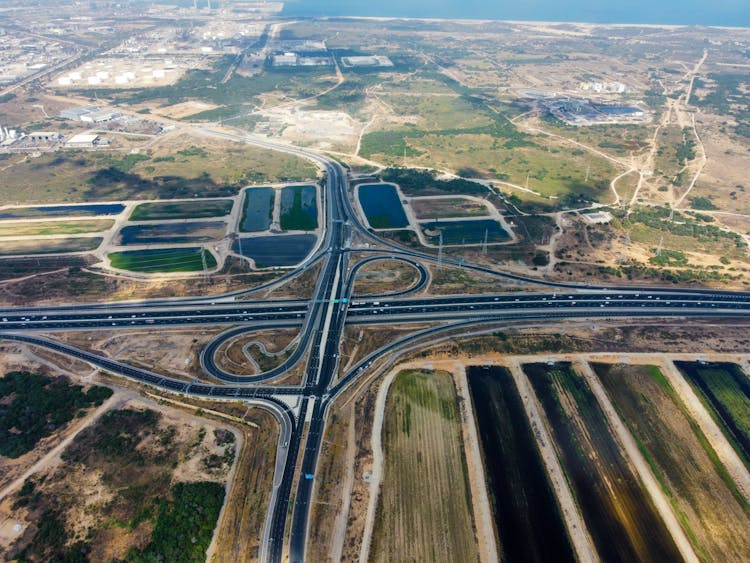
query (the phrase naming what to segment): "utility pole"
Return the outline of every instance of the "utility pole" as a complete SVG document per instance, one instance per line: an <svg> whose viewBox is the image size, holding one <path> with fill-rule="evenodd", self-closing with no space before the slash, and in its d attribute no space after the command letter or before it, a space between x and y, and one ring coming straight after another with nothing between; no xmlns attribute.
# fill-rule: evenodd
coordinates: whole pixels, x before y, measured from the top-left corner
<svg viewBox="0 0 750 563"><path fill-rule="evenodd" d="M530 172L527 172L527 175L526 182L525 186L528 191L529 188L529 184Z"/></svg>
<svg viewBox="0 0 750 563"><path fill-rule="evenodd" d="M589 178L590 170L590 164L587 168L584 183L587 183Z"/></svg>
<svg viewBox="0 0 750 563"><path fill-rule="evenodd" d="M660 257L662 253L663 240L664 238L665 237L661 236L657 249L656 253L657 257Z"/></svg>
<svg viewBox="0 0 750 563"><path fill-rule="evenodd" d="M206 256L206 252L204 248L200 247L199 251L201 255L202 262L204 274L207 282L209 276L208 272Z"/></svg>
<svg viewBox="0 0 750 563"><path fill-rule="evenodd" d="M630 231L627 231L625 235L624 250L623 248L622 254L620 258L620 263L623 264L627 262L627 252L631 242L630 235Z"/></svg>
<svg viewBox="0 0 750 563"><path fill-rule="evenodd" d="M438 270L440 270L442 266L443 243L443 235L442 231L439 231L439 241L438 262Z"/></svg>
<svg viewBox="0 0 750 563"><path fill-rule="evenodd" d="M486 228L485 230L484 239L482 247L482 254L486 256L487 252L488 233L488 229Z"/></svg>

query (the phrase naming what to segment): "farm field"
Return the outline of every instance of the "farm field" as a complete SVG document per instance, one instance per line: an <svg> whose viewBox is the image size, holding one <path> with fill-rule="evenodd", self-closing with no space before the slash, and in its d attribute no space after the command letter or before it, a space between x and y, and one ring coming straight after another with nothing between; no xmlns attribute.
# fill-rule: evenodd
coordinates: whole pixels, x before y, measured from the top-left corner
<svg viewBox="0 0 750 563"><path fill-rule="evenodd" d="M371 562L410 561L478 561L478 550L474 534L470 492L454 386L451 375L445 372L404 371L396 376L389 391L383 429L384 470L373 535L370 557Z"/></svg>
<svg viewBox="0 0 750 563"><path fill-rule="evenodd" d="M316 186L290 186L282 189L281 196L281 211L280 222L282 230L298 230L309 231L314 230L318 227L317 217Z"/></svg>
<svg viewBox="0 0 750 563"><path fill-rule="evenodd" d="M33 236L58 235L71 235L98 232L110 229L114 224L114 220L91 220L89 221L82 221L70 222L62 221L19 223L10 223L0 222L0 237Z"/></svg>
<svg viewBox="0 0 750 563"><path fill-rule="evenodd" d="M129 218L130 221L141 221L202 218L227 216L232 210L233 200L200 200L198 201L158 202L140 204L134 209Z"/></svg>
<svg viewBox="0 0 750 563"><path fill-rule="evenodd" d="M626 423L644 456L673 506L676 515L698 555L703 559L719 561L744 561L750 557L750 539L745 532L750 526L750 514L747 504L742 498L695 421L688 414L684 405L659 369L654 366L592 364L622 420Z"/></svg>
<svg viewBox="0 0 750 563"><path fill-rule="evenodd" d="M274 188L257 188L245 189L244 194L242 218L240 224L240 232L246 232L266 231L270 226L273 218L274 205L276 194Z"/></svg>
<svg viewBox="0 0 750 563"><path fill-rule="evenodd" d="M103 239L100 237L81 237L79 238L70 238L38 240L0 241L0 256L15 256L29 254L56 254L89 251L95 249L102 243Z"/></svg>
<svg viewBox="0 0 750 563"><path fill-rule="evenodd" d="M472 217L489 215L490 211L485 205L467 198L447 198L436 199L428 198L424 199L420 198L414 198L409 203L417 218L418 219L437 219L457 217Z"/></svg>
<svg viewBox="0 0 750 563"><path fill-rule="evenodd" d="M395 187L388 184L364 184L357 187L359 201L366 216L368 224L375 229L384 229L401 228L408 225L408 221Z"/></svg>
<svg viewBox="0 0 750 563"><path fill-rule="evenodd" d="M218 221L208 222L174 223L158 224L133 225L124 227L119 232L118 237L121 245L154 244L176 244L214 241L223 237L226 231L226 223Z"/></svg>
<svg viewBox="0 0 750 563"><path fill-rule="evenodd" d="M572 484L575 496L599 556L605 561L680 561L680 554L648 495L612 435L605 416L595 397L582 377L567 363L552 365L537 363L524 365L524 370L528 375L536 394L543 406L561 459Z"/></svg>
<svg viewBox="0 0 750 563"><path fill-rule="evenodd" d="M217 262L212 253L199 247L192 248L156 249L126 251L111 253L107 255L113 268L137 272L150 273L190 272L204 270L204 261L207 269L216 268Z"/></svg>
<svg viewBox="0 0 750 563"><path fill-rule="evenodd" d="M505 561L576 561L560 511L521 401L510 374L503 367L471 367L466 372L482 447L487 485L490 495L500 547Z"/></svg>
<svg viewBox="0 0 750 563"><path fill-rule="evenodd" d="M675 362L676 367L683 373L729 440L745 463L750 469L750 380L738 365L725 363Z"/></svg>

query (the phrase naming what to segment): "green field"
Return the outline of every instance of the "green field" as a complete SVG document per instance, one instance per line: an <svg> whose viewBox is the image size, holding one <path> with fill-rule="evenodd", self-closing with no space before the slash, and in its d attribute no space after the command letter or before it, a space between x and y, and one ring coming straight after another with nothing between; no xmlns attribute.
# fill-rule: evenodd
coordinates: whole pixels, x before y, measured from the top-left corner
<svg viewBox="0 0 750 563"><path fill-rule="evenodd" d="M0 242L0 256L16 256L30 254L57 254L88 251L96 249L104 240L100 237L83 237L79 238L71 238L40 240L30 240L8 241Z"/></svg>
<svg viewBox="0 0 750 563"><path fill-rule="evenodd" d="M222 200L188 201L146 203L138 205L133 211L129 219L131 221L141 221L217 217L227 215L232 212L233 200Z"/></svg>
<svg viewBox="0 0 750 563"><path fill-rule="evenodd" d="M205 265L207 269L215 268L217 264L216 260L212 253L198 247L191 248L155 249L127 251L112 253L107 255L113 268L137 272L151 273L190 272L200 271L204 270L203 257L205 257Z"/></svg>
<svg viewBox="0 0 750 563"><path fill-rule="evenodd" d="M31 236L58 235L71 235L98 232L110 229L114 225L114 220L95 220L93 221L84 221L68 222L60 221L38 222L14 223L0 223L0 237Z"/></svg>
<svg viewBox="0 0 750 563"><path fill-rule="evenodd" d="M445 372L404 371L397 375L389 391L383 427L384 470L370 556L371 562L412 561L478 561L478 552L474 533L470 491L455 391L451 375Z"/></svg>

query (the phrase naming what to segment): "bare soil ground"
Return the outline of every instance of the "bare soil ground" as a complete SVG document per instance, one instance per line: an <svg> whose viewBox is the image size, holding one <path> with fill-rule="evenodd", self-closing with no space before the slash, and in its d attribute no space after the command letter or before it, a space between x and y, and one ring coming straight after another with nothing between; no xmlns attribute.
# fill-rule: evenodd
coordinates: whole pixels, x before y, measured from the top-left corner
<svg viewBox="0 0 750 563"><path fill-rule="evenodd" d="M395 558L437 561L479 561L479 554L475 534L468 479L452 378L448 372L401 372L392 385L386 409L383 439L385 463L370 557L370 561L391 561Z"/></svg>
<svg viewBox="0 0 750 563"><path fill-rule="evenodd" d="M396 260L378 260L370 263L362 267L358 273L353 292L355 296L361 296L372 295L376 296L405 290L413 286L419 279L419 273L414 267L402 261Z"/></svg>
<svg viewBox="0 0 750 563"><path fill-rule="evenodd" d="M112 331L73 331L65 333L53 333L51 337L86 350L138 366L167 376L190 380L203 375L199 357L201 351L210 340L227 328L225 327L197 327L171 330L158 329L158 339L155 330Z"/></svg>

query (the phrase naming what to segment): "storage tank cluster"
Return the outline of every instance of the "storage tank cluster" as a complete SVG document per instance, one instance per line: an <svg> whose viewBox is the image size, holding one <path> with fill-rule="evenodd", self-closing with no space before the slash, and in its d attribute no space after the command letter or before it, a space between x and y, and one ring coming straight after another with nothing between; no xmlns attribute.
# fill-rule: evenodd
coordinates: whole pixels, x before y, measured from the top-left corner
<svg viewBox="0 0 750 563"><path fill-rule="evenodd" d="M56 79L59 86L72 86L82 82L91 86L105 85L114 83L114 85L123 86L127 85L135 81L139 77L146 80L157 79L162 79L166 77L167 72L173 71L175 67L172 61L166 60L164 68L143 67L133 71L127 71L116 73L112 73L109 71L97 71L86 76L84 80L84 74L78 71L69 73Z"/></svg>

